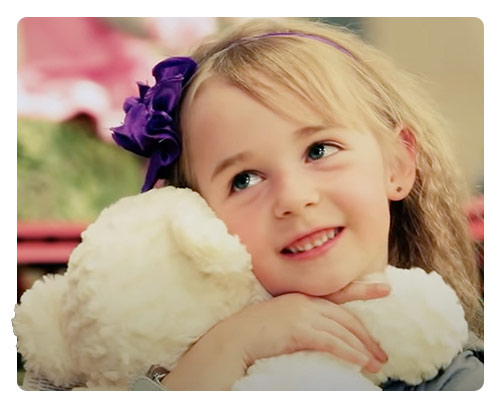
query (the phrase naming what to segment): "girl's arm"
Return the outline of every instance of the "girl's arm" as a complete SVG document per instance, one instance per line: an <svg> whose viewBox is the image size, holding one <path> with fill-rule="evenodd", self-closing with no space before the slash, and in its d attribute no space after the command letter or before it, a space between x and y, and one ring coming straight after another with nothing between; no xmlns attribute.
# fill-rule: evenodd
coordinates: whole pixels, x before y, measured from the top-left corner
<svg viewBox="0 0 500 400"><path fill-rule="evenodd" d="M386 356L359 321L345 310L329 300L297 294L285 294L260 303L249 306L218 324L209 331L182 356L175 368L161 382L169 390L229 390L234 382L245 374L246 369L258 359L304 350L326 351L349 362L363 366L367 371L376 372L380 367L380 362L386 361ZM352 287L345 289L337 300L343 302L358 299L366 299L385 296L390 291L386 285L352 284Z"/></svg>

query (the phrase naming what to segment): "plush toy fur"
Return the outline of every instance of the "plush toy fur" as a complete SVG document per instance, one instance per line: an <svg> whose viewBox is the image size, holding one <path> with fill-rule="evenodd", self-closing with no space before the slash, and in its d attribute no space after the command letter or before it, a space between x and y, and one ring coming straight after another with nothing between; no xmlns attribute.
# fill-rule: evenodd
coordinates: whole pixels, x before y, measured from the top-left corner
<svg viewBox="0 0 500 400"><path fill-rule="evenodd" d="M26 369L59 385L84 385L89 389L126 389L131 380L145 373L153 363L172 369L182 354L199 338L218 322L248 305L271 298L252 273L251 258L237 237L231 235L202 198L192 190L167 187L122 199L102 212L98 219L82 234L82 242L71 255L65 275L46 276L23 294L13 322L19 350L25 360ZM260 360L248 369L246 376L234 383L233 390L378 390L376 385L390 378L417 384L436 375L439 369L448 365L467 340L467 326L462 309L455 294L436 273L428 274L417 268L406 270L388 267L385 273L368 276L367 280L388 280L393 290L388 297L365 302L356 301L343 305L359 318L390 357L379 374L362 375L359 368L340 361L328 354L306 351Z"/></svg>

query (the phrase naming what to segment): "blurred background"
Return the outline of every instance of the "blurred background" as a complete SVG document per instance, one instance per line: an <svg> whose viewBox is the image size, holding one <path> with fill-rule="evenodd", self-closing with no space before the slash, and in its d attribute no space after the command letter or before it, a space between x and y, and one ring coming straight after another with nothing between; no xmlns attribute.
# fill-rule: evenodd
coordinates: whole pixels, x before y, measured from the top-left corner
<svg viewBox="0 0 500 400"><path fill-rule="evenodd" d="M169 56L185 55L205 37L231 24L237 23L241 18L23 18L18 25L18 128L17 139L18 297L45 273L64 271L69 254L79 241L81 231L96 218L101 210L121 197L138 193L143 182L144 160L117 147L111 139L109 127L120 125L123 119L122 103L127 96L138 96L136 81L155 83L150 71L156 63ZM473 197L463 208L470 218L471 234L478 243L478 258L482 267L483 213L483 66L483 24L477 18L312 18L333 24L347 26L390 56L403 68L421 77L449 124L452 135L452 146Z"/></svg>

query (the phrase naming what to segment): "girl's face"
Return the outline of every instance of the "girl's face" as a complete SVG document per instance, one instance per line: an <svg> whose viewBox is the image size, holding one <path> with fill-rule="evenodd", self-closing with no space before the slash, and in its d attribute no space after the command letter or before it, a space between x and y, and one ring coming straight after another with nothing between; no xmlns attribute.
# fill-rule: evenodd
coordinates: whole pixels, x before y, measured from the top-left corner
<svg viewBox="0 0 500 400"><path fill-rule="evenodd" d="M183 131L186 136L188 157L197 189L227 226L231 233L238 235L252 257L254 272L261 283L273 296L294 291L317 296L330 294L368 273L382 270L387 264L388 235L390 219L389 206L391 178L378 143L372 133L351 131L334 127L304 126L284 119L249 96L243 91L217 78L211 78L200 91L188 111L183 114Z"/></svg>

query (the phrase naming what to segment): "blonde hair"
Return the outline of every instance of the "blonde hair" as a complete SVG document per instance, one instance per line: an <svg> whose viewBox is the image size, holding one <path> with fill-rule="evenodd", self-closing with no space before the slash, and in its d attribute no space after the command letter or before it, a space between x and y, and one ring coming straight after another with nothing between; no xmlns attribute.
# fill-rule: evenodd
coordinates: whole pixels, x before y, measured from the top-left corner
<svg viewBox="0 0 500 400"><path fill-rule="evenodd" d="M479 292L479 273L472 242L468 234L466 219L462 208L466 198L466 189L459 176L444 139L445 129L431 102L421 90L421 84L413 77L401 71L386 57L346 29L305 20L291 19L265 19L250 21L208 41L197 49L192 56L199 64L199 68L184 97L182 109L188 108L205 81L212 76L222 77L243 90L263 104L286 118L305 123L333 124L373 132L381 144L388 159L397 152L398 134L402 128L408 129L416 141L416 182L405 200L390 203L391 225L389 237L389 264L404 268L418 266L428 271L435 270L454 288L462 303L470 327L479 337L483 337L483 307ZM187 186L193 182L186 154L184 150L181 160L172 172L169 183L180 186ZM318 40L297 36L255 37L270 32L302 32L324 37L347 49L351 56Z"/></svg>

